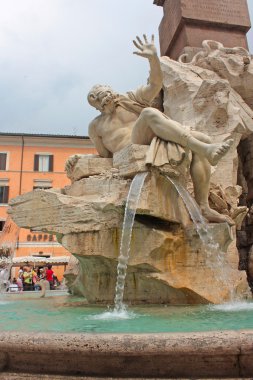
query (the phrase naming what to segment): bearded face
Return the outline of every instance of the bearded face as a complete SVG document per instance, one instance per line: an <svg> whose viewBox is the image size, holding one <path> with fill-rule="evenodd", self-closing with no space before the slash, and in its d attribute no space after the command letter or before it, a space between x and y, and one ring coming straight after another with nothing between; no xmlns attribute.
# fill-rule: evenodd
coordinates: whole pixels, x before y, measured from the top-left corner
<svg viewBox="0 0 253 380"><path fill-rule="evenodd" d="M106 86L96 85L89 92L87 97L89 104L97 109L101 112L105 113L106 112L110 112L111 109L114 104L114 100L116 95L111 88L112 87Z"/></svg>

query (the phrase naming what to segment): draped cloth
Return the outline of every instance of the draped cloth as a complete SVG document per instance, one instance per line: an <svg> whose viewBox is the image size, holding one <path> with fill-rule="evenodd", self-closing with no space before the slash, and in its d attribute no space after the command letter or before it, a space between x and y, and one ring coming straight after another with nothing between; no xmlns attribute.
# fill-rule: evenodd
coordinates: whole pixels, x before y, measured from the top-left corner
<svg viewBox="0 0 253 380"><path fill-rule="evenodd" d="M155 136L152 141L146 154L146 164L157 166L162 166L168 164L173 167L179 166L183 161L186 156L186 153L184 149L181 145L171 142L167 142Z"/></svg>
<svg viewBox="0 0 253 380"><path fill-rule="evenodd" d="M173 167L179 166L183 161L186 156L185 149L180 145L173 142L167 141L161 139L157 136L155 136L152 141L146 154L146 164L156 166L162 166L168 164ZM132 112L139 116L143 109L148 107L152 107L152 104L150 102L146 101L143 95L143 87L139 87L135 92L129 92L125 95L117 95L115 101L116 105L118 105L130 112ZM167 115L163 114L164 117L170 119Z"/></svg>

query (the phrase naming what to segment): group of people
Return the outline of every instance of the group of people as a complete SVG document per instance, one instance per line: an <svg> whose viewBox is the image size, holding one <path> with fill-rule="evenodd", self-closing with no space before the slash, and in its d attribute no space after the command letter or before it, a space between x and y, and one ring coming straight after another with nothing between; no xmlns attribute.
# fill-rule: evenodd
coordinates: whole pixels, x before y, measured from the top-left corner
<svg viewBox="0 0 253 380"><path fill-rule="evenodd" d="M52 265L49 264L45 267L37 267L33 268L29 265L21 267L20 268L18 273L18 277L13 279L9 285L8 290L10 292L30 291L37 290L41 290L43 282L47 281L51 290L55 289L59 284L59 282L52 269Z"/></svg>

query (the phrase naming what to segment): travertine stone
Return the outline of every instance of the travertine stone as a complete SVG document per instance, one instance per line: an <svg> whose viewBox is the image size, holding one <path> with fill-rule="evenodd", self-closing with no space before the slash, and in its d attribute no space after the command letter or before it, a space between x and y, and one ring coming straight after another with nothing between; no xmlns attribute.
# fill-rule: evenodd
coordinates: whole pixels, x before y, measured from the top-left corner
<svg viewBox="0 0 253 380"><path fill-rule="evenodd" d="M253 62L250 53L245 49L241 47L234 47L232 48L224 47L222 43L216 41L208 40L202 42L202 48L196 53L192 55L191 49L193 51L195 50L188 47L188 51L182 56L183 62L189 62L200 67L210 70L218 74L219 77L227 80L232 88L239 94L249 107L253 110ZM245 106L241 101L241 107ZM239 44L234 46L240 46Z"/></svg>
<svg viewBox="0 0 253 380"><path fill-rule="evenodd" d="M157 304L161 303L180 304L195 304L211 302L218 303L229 298L232 285L235 292L239 291L240 295L247 294L247 287L243 276L236 268L235 249L224 259L226 264L221 267L218 257L204 251L195 228L188 226L185 234L179 225L164 223L158 220L137 219L134 225L124 298L124 302ZM112 304L115 296L116 270L121 234L121 228L108 229L95 232L65 235L62 241L63 245L78 258L80 265L80 271L75 281L74 289L76 293L84 295L90 303ZM212 225L213 233L217 240L225 250L232 240L226 224Z"/></svg>
<svg viewBox="0 0 253 380"><path fill-rule="evenodd" d="M175 62L166 58L162 58L162 67L164 74L165 101L164 105L166 113L181 123L187 123L198 130L207 132L213 141L219 141L232 136L235 143L228 153L218 164L212 172L212 182L223 188L223 197L220 192L211 190L209 198L211 207L221 213L225 213L234 219L237 229L237 245L240 255L239 266L240 270L247 270L248 281L253 292L253 275L251 275L250 250L253 240L252 236L251 213L250 208L246 217L247 209L251 206L253 198L252 144L253 126L253 63L250 53L241 47L229 48L224 47L220 42L212 41L203 41L202 48L188 59L187 55L181 58L186 64ZM226 194L225 188L236 190L237 183L241 185L243 193L240 197L240 192L235 191L233 195ZM237 251L234 241L230 248ZM223 203L220 198L227 204L225 208ZM170 102L173 96L173 106ZM180 108L181 112L174 112ZM233 203L229 199L232 195Z"/></svg>
<svg viewBox="0 0 253 380"><path fill-rule="evenodd" d="M146 156L147 151L149 147L148 145L144 145L130 144L118 152L114 153L113 158L113 166L119 169L119 173L121 177L131 178L138 173L148 171L150 168L147 167L145 162Z"/></svg>
<svg viewBox="0 0 253 380"><path fill-rule="evenodd" d="M125 298L133 303L170 303L174 304L189 303L218 302L227 298L229 291L228 284L220 284L220 279L216 282L217 267L208 267L206 252L201 245L195 230L191 225L188 214L182 201L172 184L160 175L150 173L145 182L138 207L135 225L132 238L132 253L130 258ZM50 190L38 190L19 197L11 201L11 215L20 226L29 227L62 234L62 244L77 257L80 263L80 272L76 271L77 267L67 273L68 284L75 293L85 295L90 303L100 303L113 302L117 262L123 217L123 207L131 181L112 177L96 176L80 180L65 188L64 193ZM230 239L226 223L214 226L216 237L220 233L219 242L225 251ZM233 269L235 267L234 250L227 264L229 276L236 289L240 281L241 274ZM206 280L206 276L212 280L212 288ZM185 226L186 235L179 225Z"/></svg>
<svg viewBox="0 0 253 380"><path fill-rule="evenodd" d="M116 206L118 205L122 205L122 202L126 199L131 181L121 178L112 176L102 175L100 176L93 176L89 178L85 178L75 182L70 186L65 186L63 191L65 195L73 197L82 197L82 201L97 202L105 202L112 203Z"/></svg>
<svg viewBox="0 0 253 380"><path fill-rule="evenodd" d="M161 64L164 77L164 105L165 113L175 120L194 129L208 134L212 139L212 141L219 142L227 138L232 136L234 140L234 144L226 156L222 158L215 169L212 174L212 182L221 184L225 187L237 184L237 178L238 162L236 149L241 137L247 137L253 130L253 121L251 116L253 113L240 96L233 90L228 82L218 77L216 73L206 69L191 65L186 65L172 60L167 57L161 57ZM226 176L223 175L225 170Z"/></svg>
<svg viewBox="0 0 253 380"><path fill-rule="evenodd" d="M137 173L150 171L154 170L154 166L146 164L147 157L147 153L150 147L146 145L130 144L121 150L115 153L113 157L113 166L119 169L118 173L120 177L129 178L134 177ZM165 175L172 176L170 175L180 178L181 183L185 184L188 178L189 174L189 170L191 159L191 154L188 150L181 164L172 166L168 163L159 167L159 171Z"/></svg>
<svg viewBox="0 0 253 380"><path fill-rule="evenodd" d="M113 226L117 226L120 222L122 217L122 211L123 201L122 199L118 210L116 205L108 203L102 199L92 201L86 200L81 197L68 196L50 191L42 190L38 190L16 198L10 202L11 207L10 212L12 216L13 220L17 220L17 222L20 226L39 229L37 230L50 231L63 234L71 233L77 233L81 231L94 231L103 228L109 228Z"/></svg>
<svg viewBox="0 0 253 380"><path fill-rule="evenodd" d="M148 216L157 218L166 221L175 223L179 223L185 226L191 223L190 218L182 199L178 194L174 186L171 182L165 179L164 176L151 173L146 179L142 190L137 209L137 214L143 215L144 219L146 214L146 218L148 222ZM155 219L153 222L155 223Z"/></svg>
<svg viewBox="0 0 253 380"><path fill-rule="evenodd" d="M101 176L82 179L74 183L73 185L65 187L64 194L51 190L37 190L15 198L10 201L10 207L9 212L16 223L23 227L35 228L41 230L46 230L63 234L101 230L115 227L122 222L123 213L128 191L130 186L130 181L125 179L111 178L106 178ZM144 214L176 223L181 223L186 226L190 221L188 214L183 203L172 184L163 177L152 173L147 179L144 185L140 202L137 209L137 214ZM167 202L169 193L171 201Z"/></svg>
<svg viewBox="0 0 253 380"><path fill-rule="evenodd" d="M83 178L91 176L100 174L105 171L112 169L112 158L103 158L99 156L93 155L76 155L70 157L68 161L72 160L72 166L68 163L65 165L68 167L67 171L67 175L71 182L77 181Z"/></svg>
<svg viewBox="0 0 253 380"><path fill-rule="evenodd" d="M10 380L20 380L23 372L27 374L27 379L44 379L43 374L47 374L45 378L58 380L58 375L63 375L70 380L75 376L81 379L89 380L97 378L107 380L114 378L120 380L122 377L129 380L137 379L194 379L243 379L247 378L252 379L253 365L253 355L252 351L253 339L252 330L237 331L216 331L206 332L147 334L90 334L80 333L76 334L50 333L0 333L0 352L6 357L4 371L2 379L10 379L5 374L11 375L17 373L21 376Z"/></svg>
<svg viewBox="0 0 253 380"><path fill-rule="evenodd" d="M238 206L238 200L241 194L242 194L242 190L241 186L235 185L237 186L229 186L225 189L220 185L211 184L210 192L209 197L209 201L211 208L219 212L219 213L228 215L235 221L236 229L239 230L241 229L242 223L248 211L247 206Z"/></svg>

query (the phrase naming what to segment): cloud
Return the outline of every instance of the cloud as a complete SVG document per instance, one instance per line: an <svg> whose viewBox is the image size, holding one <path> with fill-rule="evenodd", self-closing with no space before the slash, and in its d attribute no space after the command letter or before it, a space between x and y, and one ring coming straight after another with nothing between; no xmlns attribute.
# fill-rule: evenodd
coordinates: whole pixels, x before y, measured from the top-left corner
<svg viewBox="0 0 253 380"><path fill-rule="evenodd" d="M120 92L134 89L146 81L148 74L148 65L146 60L132 54L133 50L132 39L144 32L148 35L155 34L157 47L159 45L158 36L158 27L163 15L162 7L153 6L153 0L130 0L126 1L112 0L103 1L99 0L0 0L0 98L1 102L0 115L0 131L19 132L74 134L86 135L88 123L98 113L90 107L86 101L86 95L91 87L97 83L108 84Z"/></svg>
<svg viewBox="0 0 253 380"><path fill-rule="evenodd" d="M147 0L138 0L138 7L135 0L131 0L119 6L118 0L112 0L104 2L100 0L93 0L89 2L81 0L55 0L51 1L39 0L10 0L0 2L1 7L0 24L0 96L1 102L0 123L2 131L11 131L43 133L70 133L87 134L87 125L96 113L86 102L86 94L91 86L98 82L106 82L123 91L136 87L136 82L141 84L148 74L145 62L136 65L136 60L132 53L131 39L137 34L144 32L151 33L156 31L162 16L162 8L155 7L152 2L147 5Z"/></svg>

